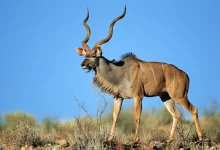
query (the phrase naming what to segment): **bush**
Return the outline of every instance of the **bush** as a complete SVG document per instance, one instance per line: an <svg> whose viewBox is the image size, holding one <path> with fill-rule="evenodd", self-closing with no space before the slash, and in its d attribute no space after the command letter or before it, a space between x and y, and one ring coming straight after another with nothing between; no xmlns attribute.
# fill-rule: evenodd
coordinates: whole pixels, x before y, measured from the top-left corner
<svg viewBox="0 0 220 150"><path fill-rule="evenodd" d="M4 125L3 123L4 129L2 133L3 135L3 141L10 146L16 149L21 147L22 146L27 145L31 145L38 144L39 142L40 137L39 136L40 132L35 121L35 119L33 116L27 115L22 112L19 112L15 113L9 113L5 115L4 120Z"/></svg>
<svg viewBox="0 0 220 150"><path fill-rule="evenodd" d="M203 116L201 121L202 126L205 130L203 131L207 132L207 136L212 139L212 140L218 142L216 143L220 142L220 133L219 129L220 125L220 113L218 109L219 104L218 103L217 101L212 101L211 105L205 109L203 111Z"/></svg>
<svg viewBox="0 0 220 150"><path fill-rule="evenodd" d="M101 125L96 119L85 117L79 117L81 118L76 118L72 121L70 122L66 122L60 123L56 130L56 139L66 139L69 143L70 145L74 145L74 148L77 149L90 149L99 150L106 149L103 144L107 137L109 132L109 130L108 132L109 126L105 125Z"/></svg>
<svg viewBox="0 0 220 150"><path fill-rule="evenodd" d="M45 117L47 118L44 118L41 124L43 129L44 133L50 133L53 131L51 130L56 130L57 129L59 125L58 121L56 121L56 119L49 117Z"/></svg>

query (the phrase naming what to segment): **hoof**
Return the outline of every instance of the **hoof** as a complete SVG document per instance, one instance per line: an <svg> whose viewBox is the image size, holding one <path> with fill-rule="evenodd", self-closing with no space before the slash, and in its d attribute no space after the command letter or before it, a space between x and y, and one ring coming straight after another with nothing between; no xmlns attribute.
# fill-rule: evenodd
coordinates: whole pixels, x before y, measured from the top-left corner
<svg viewBox="0 0 220 150"><path fill-rule="evenodd" d="M171 144L173 140L171 139L167 139L166 142L167 145Z"/></svg>
<svg viewBox="0 0 220 150"><path fill-rule="evenodd" d="M108 141L107 138L104 142L103 140L103 144L104 148L106 148L110 147L114 144L113 141Z"/></svg>
<svg viewBox="0 0 220 150"><path fill-rule="evenodd" d="M110 135L109 137L108 135L107 141L110 142L113 140L114 136Z"/></svg>
<svg viewBox="0 0 220 150"><path fill-rule="evenodd" d="M134 138L133 142L131 146L133 148L141 147L139 146L142 144L140 140L138 138Z"/></svg>
<svg viewBox="0 0 220 150"><path fill-rule="evenodd" d="M203 141L203 140L199 140L195 142L195 145L199 145L204 142Z"/></svg>
<svg viewBox="0 0 220 150"><path fill-rule="evenodd" d="M139 142L134 142L131 144L131 148L135 148L139 147L141 143L138 141Z"/></svg>
<svg viewBox="0 0 220 150"><path fill-rule="evenodd" d="M138 137L136 137L133 139L133 143L137 144L138 143L140 142Z"/></svg>

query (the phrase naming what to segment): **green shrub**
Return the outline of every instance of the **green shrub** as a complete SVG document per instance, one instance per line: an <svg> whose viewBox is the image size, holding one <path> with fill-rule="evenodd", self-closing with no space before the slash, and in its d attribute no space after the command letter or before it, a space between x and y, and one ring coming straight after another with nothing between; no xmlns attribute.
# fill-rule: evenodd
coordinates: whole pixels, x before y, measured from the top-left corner
<svg viewBox="0 0 220 150"><path fill-rule="evenodd" d="M11 146L16 149L27 144L28 145L33 145L39 143L40 135L39 137L40 132L33 116L24 114L23 112L18 112L14 113L9 113L4 116L4 120L3 141L7 144Z"/></svg>
<svg viewBox="0 0 220 150"><path fill-rule="evenodd" d="M220 142L220 139L218 135L220 135L220 129L219 131L220 125L220 113L218 109L219 104L218 103L217 101L212 101L212 104L211 102L210 106L203 110L202 125L204 126L202 126L205 132L207 132L207 135L210 139Z"/></svg>
<svg viewBox="0 0 220 150"><path fill-rule="evenodd" d="M0 113L0 133L3 129L3 117Z"/></svg>
<svg viewBox="0 0 220 150"><path fill-rule="evenodd" d="M46 133L51 133L53 129L54 130L57 129L59 125L59 123L56 119L49 117L45 117L47 118L44 118L41 124L43 128L43 131Z"/></svg>

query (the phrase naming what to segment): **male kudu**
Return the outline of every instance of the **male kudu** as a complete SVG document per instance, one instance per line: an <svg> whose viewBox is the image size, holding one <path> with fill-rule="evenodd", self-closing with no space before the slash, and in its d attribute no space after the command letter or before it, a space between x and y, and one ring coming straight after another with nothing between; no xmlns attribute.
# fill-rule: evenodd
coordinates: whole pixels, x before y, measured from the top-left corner
<svg viewBox="0 0 220 150"><path fill-rule="evenodd" d="M174 103L177 103L190 112L194 119L199 140L202 140L202 135L199 122L198 116L198 112L197 108L192 105L189 101L187 96L189 85L189 78L187 74L183 71L174 66L175 65L159 62L146 62L136 58L134 54L130 53L126 55L118 62L109 60L102 55L101 45L107 42L111 39L113 32L113 27L116 22L124 17L126 13L126 5L124 11L122 15L114 19L110 25L109 30L109 35L104 39L96 43L92 50L89 47L86 43L87 43L90 37L91 32L89 27L86 23L89 17L89 12L87 9L87 16L83 22L87 32L86 38L82 42L83 48L76 47L77 53L81 56L85 56L85 58L81 65L82 69L86 69L89 71L93 70L96 73L93 79L93 83L99 87L103 92L107 92L114 97L114 102L113 119L110 136L107 138L110 142L113 138L116 121L120 112L123 100L133 98L134 100L134 109L135 129L135 133L134 142L138 142L139 134L139 127L140 117L142 109L142 100L144 96L148 97L159 96L164 103L167 109L173 117L173 122L172 127L169 138L166 140L169 144L173 139L175 130L179 119L181 114L176 107Z"/></svg>

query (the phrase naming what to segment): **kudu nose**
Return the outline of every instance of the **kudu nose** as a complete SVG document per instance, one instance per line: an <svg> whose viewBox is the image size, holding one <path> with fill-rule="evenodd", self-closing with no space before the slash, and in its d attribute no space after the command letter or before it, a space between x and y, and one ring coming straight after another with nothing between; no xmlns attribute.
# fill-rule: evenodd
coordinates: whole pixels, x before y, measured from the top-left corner
<svg viewBox="0 0 220 150"><path fill-rule="evenodd" d="M84 63L82 63L81 66L81 68L85 69L86 67Z"/></svg>

